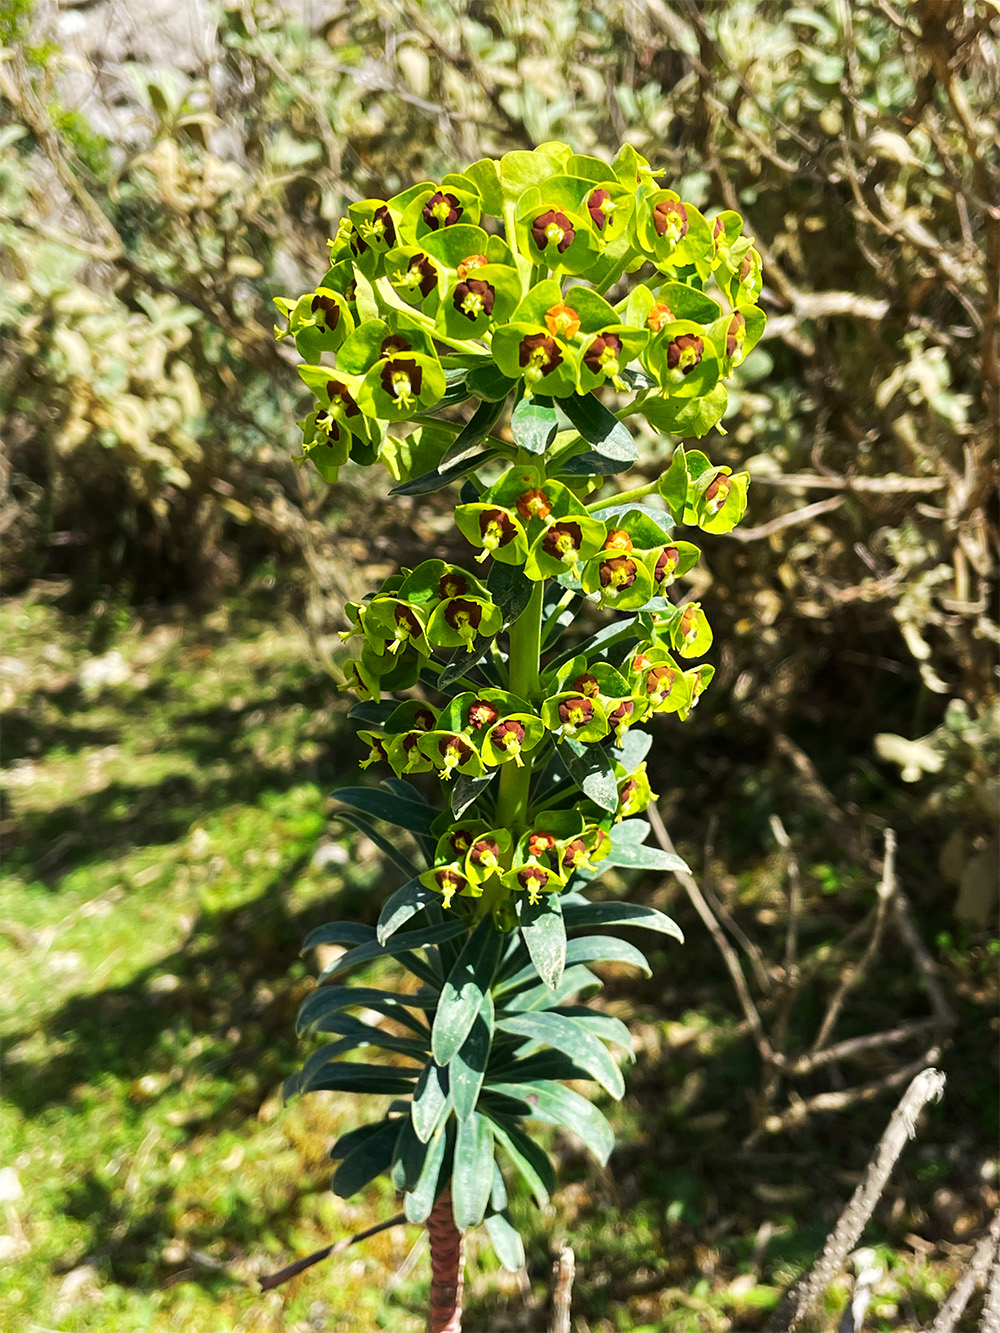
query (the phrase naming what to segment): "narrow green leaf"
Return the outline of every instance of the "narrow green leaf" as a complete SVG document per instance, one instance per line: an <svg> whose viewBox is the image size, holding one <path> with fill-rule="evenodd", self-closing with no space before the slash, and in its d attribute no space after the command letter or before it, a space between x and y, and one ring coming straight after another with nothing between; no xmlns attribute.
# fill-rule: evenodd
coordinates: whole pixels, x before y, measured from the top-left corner
<svg viewBox="0 0 1000 1333"><path fill-rule="evenodd" d="M519 905L522 938L538 974L546 985L553 989L557 986L563 974L566 961L566 934L558 894L544 894L535 906L523 900Z"/></svg>
<svg viewBox="0 0 1000 1333"><path fill-rule="evenodd" d="M440 489L495 458L499 454L499 449L491 448L468 457L461 459L447 467L427 473L393 487L390 491L389 495L422 495L431 493Z"/></svg>
<svg viewBox="0 0 1000 1333"><path fill-rule="evenodd" d="M664 534L664 541L668 540L668 533L675 525L673 517L667 510L635 502L615 503L613 498L607 505L591 512L591 516L609 524L614 519L619 519L632 512L638 512L656 523Z"/></svg>
<svg viewBox="0 0 1000 1333"><path fill-rule="evenodd" d="M455 681L465 677L469 671L479 663L488 649L490 640L482 636L477 636L472 653L464 649L457 649L435 681L431 682L435 688L443 692Z"/></svg>
<svg viewBox="0 0 1000 1333"><path fill-rule="evenodd" d="M319 945L338 944L353 946L370 942L375 939L375 930L369 925L351 922L331 922L313 929L307 936L302 946L302 953Z"/></svg>
<svg viewBox="0 0 1000 1333"><path fill-rule="evenodd" d="M489 990L494 977L502 943L501 939L488 915L474 931L455 963L442 990L432 1030L432 1050L437 1064L448 1065L469 1034L483 1001L483 995Z"/></svg>
<svg viewBox="0 0 1000 1333"><path fill-rule="evenodd" d="M309 1084L301 1087L301 1092L318 1091L343 1091L368 1094L407 1095L411 1093L416 1072L393 1067L346 1063L330 1065L323 1071L317 1073Z"/></svg>
<svg viewBox="0 0 1000 1333"><path fill-rule="evenodd" d="M548 1158L541 1148L514 1126L502 1124L491 1115L494 1139L502 1146L514 1166L527 1184L539 1207L544 1207L548 1201L550 1191L555 1189L554 1172Z"/></svg>
<svg viewBox="0 0 1000 1333"><path fill-rule="evenodd" d="M557 1005L582 990L593 987L599 989L604 983L584 966L566 968L558 985L553 990L543 983L517 991L504 1001L504 1010L511 1014L544 1009ZM515 990L518 978L514 977L502 987L502 993ZM521 985L525 982L524 974L519 974L522 978Z"/></svg>
<svg viewBox="0 0 1000 1333"><path fill-rule="evenodd" d="M633 728L626 731L619 746L612 747L610 753L613 762L622 766L627 773L632 773L646 757L652 745L652 737L649 732ZM634 821L623 821L630 824Z"/></svg>
<svg viewBox="0 0 1000 1333"><path fill-rule="evenodd" d="M536 1012L502 1016L497 1023L498 1029L545 1043L566 1055L617 1099L624 1094L624 1079L618 1066L608 1051L598 1039L575 1023L573 1019L551 1012Z"/></svg>
<svg viewBox="0 0 1000 1333"><path fill-rule="evenodd" d="M341 1012L328 1014L320 1018L312 1027L316 1033L335 1034L354 1048L369 1046L395 1051L423 1060L429 1052L429 1029L422 1038L398 1036L359 1019Z"/></svg>
<svg viewBox="0 0 1000 1333"><path fill-rule="evenodd" d="M334 1193L343 1198L349 1198L377 1177L390 1169L398 1136L398 1121L386 1121L368 1138L345 1157L334 1174L331 1187Z"/></svg>
<svg viewBox="0 0 1000 1333"><path fill-rule="evenodd" d="M419 1223L426 1221L437 1199L439 1179L448 1144L447 1121L437 1127L431 1137L420 1175L413 1189L405 1195L404 1204L405 1215L410 1222Z"/></svg>
<svg viewBox="0 0 1000 1333"><path fill-rule="evenodd" d="M483 996L483 1002L468 1035L448 1066L451 1095L456 1115L461 1122L467 1120L474 1111L489 1060L494 1028L494 1001L488 989Z"/></svg>
<svg viewBox="0 0 1000 1333"><path fill-rule="evenodd" d="M478 397L487 400L504 402L518 382L503 375L491 359L488 364L477 366L469 372L467 381L470 391Z"/></svg>
<svg viewBox="0 0 1000 1333"><path fill-rule="evenodd" d="M555 438L558 428L556 414L549 399L539 396L522 399L513 410L511 418L511 430L516 444L529 453L539 455L543 454Z"/></svg>
<svg viewBox="0 0 1000 1333"><path fill-rule="evenodd" d="M548 664L547 670L550 670L565 663L578 654L585 654L591 662L602 655L601 650L630 636L630 631L636 623L636 616L617 620L607 625L583 641L571 644L554 657ZM626 740L633 732L629 731L625 735ZM635 733L646 735L649 733Z"/></svg>
<svg viewBox="0 0 1000 1333"><path fill-rule="evenodd" d="M564 905L564 917L567 931L583 927L627 925L657 931L683 942L683 934L675 922L665 914L654 908L638 904L615 902Z"/></svg>
<svg viewBox="0 0 1000 1333"><path fill-rule="evenodd" d="M520 616L527 606L535 586L534 582L526 577L521 566L494 561L487 579L487 586L494 602L501 611L504 625L510 624Z"/></svg>
<svg viewBox="0 0 1000 1333"><path fill-rule="evenodd" d="M687 864L676 854L668 853L657 847L649 847L634 843L622 842L612 846L608 854L601 863L601 869L615 867L660 871L664 872L689 870Z"/></svg>
<svg viewBox="0 0 1000 1333"><path fill-rule="evenodd" d="M464 775L460 774L454 783L451 799L452 812L455 818L459 819L496 777L500 769L494 768L479 776Z"/></svg>
<svg viewBox="0 0 1000 1333"><path fill-rule="evenodd" d="M559 400L560 407L585 440L594 446L601 455L613 461L631 463L637 458L636 444L626 426L622 423L592 394L582 395L571 395Z"/></svg>
<svg viewBox="0 0 1000 1333"><path fill-rule="evenodd" d="M376 929L377 941L383 945L411 918L431 904L440 901L440 896L423 886L417 878L413 878L393 893L383 906Z"/></svg>
<svg viewBox="0 0 1000 1333"><path fill-rule="evenodd" d="M444 453L439 468L450 460L481 444L502 414L505 406L505 400L496 401L484 400L480 402L472 416Z"/></svg>
<svg viewBox="0 0 1000 1333"><path fill-rule="evenodd" d="M498 1165L495 1161L493 1167L490 1206L494 1212L502 1212L507 1206L508 1198L503 1176Z"/></svg>
<svg viewBox="0 0 1000 1333"><path fill-rule="evenodd" d="M484 1116L473 1112L467 1119L459 1121L456 1133L452 1178L452 1203L455 1225L460 1230L466 1230L482 1223L491 1192L493 1172L493 1134L490 1121Z"/></svg>
<svg viewBox="0 0 1000 1333"><path fill-rule="evenodd" d="M430 924L396 934L384 946L376 939L352 948L327 965L320 974L318 980L322 983L329 978L358 965L386 956L397 958L418 975L433 985L436 979L433 970L413 957L412 950L437 945L462 933L466 928L465 921L453 919L436 925Z"/></svg>
<svg viewBox="0 0 1000 1333"><path fill-rule="evenodd" d="M428 1151L427 1144L415 1133L413 1124L409 1117L403 1116L395 1122L399 1130L398 1137L396 1141L391 1172L392 1181L398 1191L405 1192L414 1188L421 1175Z"/></svg>
<svg viewBox="0 0 1000 1333"><path fill-rule="evenodd" d="M436 994L413 995L409 994L402 995L373 988L350 986L322 986L310 993L302 1003L297 1017L296 1032L301 1035L327 1014L348 1008L357 1007L372 1009L395 1019L420 1035L427 1034L427 1026L407 1011L411 1008L433 1010L437 1002Z"/></svg>
<svg viewBox="0 0 1000 1333"><path fill-rule="evenodd" d="M524 1246L520 1235L509 1221L499 1213L495 1213L485 1218L485 1227L497 1257L504 1268L511 1272L517 1272L524 1266L525 1260Z"/></svg>
<svg viewBox="0 0 1000 1333"><path fill-rule="evenodd" d="M414 832L427 835L438 812L424 803L390 791L361 787L347 787L337 789L331 793L331 798L366 814L382 819L387 822Z"/></svg>
<svg viewBox="0 0 1000 1333"><path fill-rule="evenodd" d="M569 1128L593 1154L601 1164L605 1165L613 1149L615 1140L614 1131L605 1116L584 1097L561 1084L548 1080L538 1080L528 1083L491 1083L491 1091L524 1101L530 1109L526 1113L529 1117Z"/></svg>
<svg viewBox="0 0 1000 1333"><path fill-rule="evenodd" d="M352 720L358 721L367 726L380 727L386 722L398 705L396 701L383 700L378 702L372 701L361 701L353 705L346 716Z"/></svg>
<svg viewBox="0 0 1000 1333"><path fill-rule="evenodd" d="M425 1065L415 1088L411 1108L411 1117L414 1129L421 1142L428 1142L450 1101L449 1094L449 1072L432 1061Z"/></svg>
<svg viewBox="0 0 1000 1333"><path fill-rule="evenodd" d="M612 765L606 751L596 744L584 744L568 738L561 743L560 749L567 772L582 792L597 805L611 813L618 809L617 783Z"/></svg>
<svg viewBox="0 0 1000 1333"><path fill-rule="evenodd" d="M418 868L410 858L394 843L382 834L367 820L353 810L338 811L336 817L352 824L368 837L376 846L408 876L414 876Z"/></svg>
<svg viewBox="0 0 1000 1333"><path fill-rule="evenodd" d="M340 1136L330 1150L330 1157L334 1160L340 1160L345 1158L359 1146L390 1123L399 1124L395 1121L390 1121L387 1116L378 1121L360 1126Z"/></svg>
<svg viewBox="0 0 1000 1333"><path fill-rule="evenodd" d="M580 936L570 940L567 946L567 963L577 964L591 962L615 962L628 964L637 967L648 976L652 974L647 960L642 952L632 944L615 936Z"/></svg>
<svg viewBox="0 0 1000 1333"><path fill-rule="evenodd" d="M590 1032L604 1041L613 1043L619 1046L631 1061L635 1058L632 1046L632 1038L626 1025L620 1020L609 1015L595 1012L584 1006L564 1006L555 1011L572 1018Z"/></svg>

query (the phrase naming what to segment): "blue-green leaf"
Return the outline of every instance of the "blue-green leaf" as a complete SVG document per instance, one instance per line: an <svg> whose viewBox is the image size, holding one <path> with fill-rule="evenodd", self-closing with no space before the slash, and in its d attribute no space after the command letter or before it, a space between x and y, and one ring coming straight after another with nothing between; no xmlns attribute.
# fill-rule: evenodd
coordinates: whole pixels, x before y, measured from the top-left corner
<svg viewBox="0 0 1000 1333"><path fill-rule="evenodd" d="M448 1065L467 1037L482 1006L484 993L489 990L494 977L502 943L502 939L488 915L476 928L455 963L442 990L432 1030L432 1048L435 1061L442 1065Z"/></svg>
<svg viewBox="0 0 1000 1333"><path fill-rule="evenodd" d="M447 1120L436 1128L431 1137L420 1175L413 1189L405 1195L404 1204L405 1215L410 1222L419 1223L426 1221L437 1199L439 1179L448 1143Z"/></svg>
<svg viewBox="0 0 1000 1333"><path fill-rule="evenodd" d="M603 982L584 966L568 967L554 990L543 983L518 991L504 1001L504 1011L508 1013L542 1010L562 1004L564 1000L584 989L601 988ZM509 985L512 990L518 979L513 977ZM505 983L504 992L508 991Z"/></svg>
<svg viewBox="0 0 1000 1333"><path fill-rule="evenodd" d="M470 419L449 446L442 457L439 467L469 449L476 448L488 435L503 412L506 403L502 399L498 401L482 400Z"/></svg>
<svg viewBox="0 0 1000 1333"><path fill-rule="evenodd" d="M537 1080L525 1083L501 1083L491 1084L492 1091L523 1101L530 1108L525 1115L553 1124L566 1126L581 1140L603 1166L607 1161L614 1146L614 1131L604 1115L585 1098L561 1084L548 1080Z"/></svg>
<svg viewBox="0 0 1000 1333"><path fill-rule="evenodd" d="M455 781L452 792L451 803L452 812L455 818L459 819L496 777L500 769L494 768L479 776L460 774Z"/></svg>
<svg viewBox="0 0 1000 1333"><path fill-rule="evenodd" d="M501 611L504 625L511 623L519 617L527 606L536 584L526 577L521 566L494 561L487 578L487 586L494 602Z"/></svg>
<svg viewBox="0 0 1000 1333"><path fill-rule="evenodd" d="M429 905L440 901L440 896L421 884L418 878L413 878L393 893L383 906L376 929L377 941L383 945L411 918Z"/></svg>
<svg viewBox="0 0 1000 1333"><path fill-rule="evenodd" d="M555 1011L572 1018L597 1037L604 1041L619 1045L630 1061L635 1059L631 1036L627 1027L621 1020L609 1015L595 1012L585 1006L564 1006Z"/></svg>
<svg viewBox="0 0 1000 1333"><path fill-rule="evenodd" d="M433 985L436 980L434 971L412 955L412 950L419 948L428 948L453 938L466 929L465 921L452 919L439 924L430 924L394 935L384 946L376 939L354 947L329 963L320 974L318 980L322 982L343 971L378 958L389 956L399 959L411 970Z"/></svg>
<svg viewBox="0 0 1000 1333"><path fill-rule="evenodd" d="M387 822L420 834L428 835L437 812L427 804L390 791L375 788L355 787L344 787L332 792L330 797L363 813L382 819Z"/></svg>
<svg viewBox="0 0 1000 1333"><path fill-rule="evenodd" d="M611 762L606 751L596 744L584 744L568 738L561 743L562 758L568 773L580 790L597 805L610 812L614 812L618 805L617 783Z"/></svg>
<svg viewBox="0 0 1000 1333"><path fill-rule="evenodd" d="M299 1091L344 1091L369 1094L406 1095L411 1093L416 1072L396 1067L346 1063L328 1065L323 1073L318 1072L307 1086L303 1084Z"/></svg>
<svg viewBox="0 0 1000 1333"><path fill-rule="evenodd" d="M369 925L351 922L331 922L313 929L307 936L302 946L302 953L319 945L338 944L355 946L375 940L376 931Z"/></svg>
<svg viewBox="0 0 1000 1333"><path fill-rule="evenodd" d="M495 1140L502 1146L512 1163L528 1185L539 1207L544 1207L549 1200L549 1192L555 1188L554 1172L548 1158L540 1147L514 1126L502 1124L490 1115Z"/></svg>
<svg viewBox="0 0 1000 1333"><path fill-rule="evenodd" d="M539 975L547 986L554 989L562 976L566 961L566 935L559 898L557 894L542 894L539 902L533 905L523 900L519 904L521 932L530 957Z"/></svg>
<svg viewBox="0 0 1000 1333"><path fill-rule="evenodd" d="M428 1027L407 1011L411 1008L433 1010L437 1002L436 994L399 994L374 988L350 986L322 986L310 993L301 1005L296 1024L296 1033L301 1035L327 1014L353 1007L371 1009L395 1019L422 1036L428 1032Z"/></svg>
<svg viewBox="0 0 1000 1333"><path fill-rule="evenodd" d="M452 1101L458 1121L465 1121L471 1116L476 1105L489 1060L494 1028L494 1000L488 989L484 994L482 1004L468 1035L448 1066Z"/></svg>
<svg viewBox="0 0 1000 1333"><path fill-rule="evenodd" d="M343 1198L349 1198L378 1176L389 1170L393 1159L395 1146L398 1136L398 1121L385 1121L369 1137L346 1156L334 1174L331 1188L335 1194Z"/></svg>
<svg viewBox="0 0 1000 1333"><path fill-rule="evenodd" d="M375 829L371 823L353 810L337 811L336 817L351 823L363 833L391 860L408 876L414 876L419 869L410 858L393 842Z"/></svg>
<svg viewBox="0 0 1000 1333"><path fill-rule="evenodd" d="M656 523L663 533L665 543L668 539L668 533L675 525L673 517L667 510L635 502L616 503L612 499L608 504L596 510L589 511L592 517L609 524L614 519L622 518L632 512L638 512Z"/></svg>
<svg viewBox="0 0 1000 1333"><path fill-rule="evenodd" d="M511 429L515 443L530 454L542 455L554 439L558 430L556 413L549 399L541 396L522 398L513 410L511 418Z"/></svg>
<svg viewBox="0 0 1000 1333"><path fill-rule="evenodd" d="M500 453L498 449L490 448L460 460L448 466L422 475L394 487L390 490L389 495L424 495L438 490L477 468L491 461Z"/></svg>
<svg viewBox="0 0 1000 1333"><path fill-rule="evenodd" d="M459 1121L456 1133L452 1175L452 1203L455 1225L461 1231L478 1225L482 1222L491 1193L493 1174L493 1134L490 1121L484 1116L473 1112L467 1119Z"/></svg>
<svg viewBox="0 0 1000 1333"><path fill-rule="evenodd" d="M638 904L617 902L564 905L564 917L567 930L598 926L616 926L623 925L653 930L670 936L683 942L683 934L675 922L665 914L654 908Z"/></svg>
<svg viewBox="0 0 1000 1333"><path fill-rule="evenodd" d="M421 1142L428 1142L449 1103L449 1072L432 1061L424 1066L415 1088L411 1108L411 1117L414 1129Z"/></svg>
<svg viewBox="0 0 1000 1333"><path fill-rule="evenodd" d="M628 430L593 394L573 395L560 399L559 406L585 440L592 445L601 456L615 462L632 463L637 457L636 443Z"/></svg>
<svg viewBox="0 0 1000 1333"><path fill-rule="evenodd" d="M502 1016L497 1023L497 1029L545 1043L568 1057L617 1099L624 1094L624 1080L618 1065L600 1040L585 1030L571 1018L552 1012L534 1012Z"/></svg>
<svg viewBox="0 0 1000 1333"><path fill-rule="evenodd" d="M497 1212L485 1218L485 1227L497 1257L504 1268L511 1272L517 1272L524 1266L525 1258L523 1243L519 1234L507 1218Z"/></svg>

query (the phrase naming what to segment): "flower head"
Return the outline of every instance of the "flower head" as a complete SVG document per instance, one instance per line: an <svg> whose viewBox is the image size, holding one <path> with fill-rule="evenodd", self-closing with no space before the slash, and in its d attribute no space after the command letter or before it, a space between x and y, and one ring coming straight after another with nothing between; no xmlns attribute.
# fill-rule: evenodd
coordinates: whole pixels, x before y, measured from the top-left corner
<svg viewBox="0 0 1000 1333"><path fill-rule="evenodd" d="M415 406L421 391L423 372L421 367L413 360L390 359L386 361L381 373L381 383L386 394L400 410L408 411Z"/></svg>
<svg viewBox="0 0 1000 1333"><path fill-rule="evenodd" d="M578 564L577 555L582 546L583 540L582 531L579 524L571 521L562 521L552 525L542 539L542 548L545 554L570 566Z"/></svg>
<svg viewBox="0 0 1000 1333"><path fill-rule="evenodd" d="M667 355L667 362L669 370L679 370L682 375L688 375L702 359L704 348L703 340L700 336L692 334L680 334L668 344Z"/></svg>
<svg viewBox="0 0 1000 1333"><path fill-rule="evenodd" d="M544 251L550 244L562 255L575 239L575 230L571 221L564 213L554 208L549 208L534 219L530 225L531 236L539 250Z"/></svg>
<svg viewBox="0 0 1000 1333"><path fill-rule="evenodd" d="M674 321L674 315L668 304L656 301L649 311L646 322L648 327L655 332L659 332L665 324Z"/></svg>
<svg viewBox="0 0 1000 1333"><path fill-rule="evenodd" d="M467 724L475 730L481 730L485 727L492 725L499 718L499 711L491 704L484 700L476 700L469 706L467 714Z"/></svg>
<svg viewBox="0 0 1000 1333"><path fill-rule="evenodd" d="M519 365L524 368L526 381L533 383L555 370L563 361L563 356L554 338L542 333L526 335L521 341L518 353Z"/></svg>
<svg viewBox="0 0 1000 1333"><path fill-rule="evenodd" d="M547 518L552 508L552 502L546 491L536 488L524 492L517 501L517 512L526 520L534 518L543 520Z"/></svg>
<svg viewBox="0 0 1000 1333"><path fill-rule="evenodd" d="M468 255L458 263L456 271L459 278L463 279L467 278L468 274L476 269L487 265L489 262L487 255L479 253Z"/></svg>
<svg viewBox="0 0 1000 1333"><path fill-rule="evenodd" d="M667 236L674 245L687 233L689 226L686 208L676 200L660 200L654 205L652 218L654 227L659 237Z"/></svg>
<svg viewBox="0 0 1000 1333"><path fill-rule="evenodd" d="M476 279L466 279L457 284L453 299L454 309L473 323L483 315L492 316L495 300L495 288L487 281Z"/></svg>
<svg viewBox="0 0 1000 1333"><path fill-rule="evenodd" d="M464 213L464 209L455 195L437 190L427 201L422 210L422 215L427 226L434 230L457 223Z"/></svg>
<svg viewBox="0 0 1000 1333"><path fill-rule="evenodd" d="M602 561L599 567L599 576L602 588L609 589L616 592L632 586L637 576L638 569L635 561L627 556L621 556Z"/></svg>
<svg viewBox="0 0 1000 1333"><path fill-rule="evenodd" d="M558 303L550 308L545 314L545 324L551 334L570 341L580 329L580 318L577 311L563 303Z"/></svg>
<svg viewBox="0 0 1000 1333"><path fill-rule="evenodd" d="M612 199L608 191L598 186L588 197L586 206L592 221L599 231L603 231L617 206Z"/></svg>

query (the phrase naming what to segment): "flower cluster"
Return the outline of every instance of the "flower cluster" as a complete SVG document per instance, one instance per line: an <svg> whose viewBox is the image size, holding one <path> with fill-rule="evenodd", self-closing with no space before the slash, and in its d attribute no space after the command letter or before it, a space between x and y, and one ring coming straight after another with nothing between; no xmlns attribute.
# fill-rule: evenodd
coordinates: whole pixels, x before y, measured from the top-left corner
<svg viewBox="0 0 1000 1333"><path fill-rule="evenodd" d="M709 217L662 185L651 166L627 145L610 164L549 143L531 153L514 152L392 196L353 203L330 244L329 269L315 291L277 303L303 362L298 371L317 402L302 426L304 455L331 481L346 464L385 463L404 493L424 494L465 478L454 522L473 550L473 571L436 558L399 572L347 611L360 651L345 664L369 752L363 767L387 766L397 796L415 775L434 773L448 787L457 816L440 814L419 883L459 910L466 899L473 921L488 909L503 930L517 925L520 909L592 876L617 834L654 799L630 729L660 713L686 720L715 672L702 658L713 642L701 604L677 594L701 554L677 529L728 532L746 511L748 479L678 441L661 476L624 496L594 500L609 475L625 472L639 453L624 420L640 411L654 428L679 436L702 436L723 417L726 379L762 336L760 257L732 211ZM599 633L559 651L558 638L585 604L629 616L626 633Z"/></svg>
<svg viewBox="0 0 1000 1333"><path fill-rule="evenodd" d="M439 407L472 397L487 401L536 394L562 399L607 387L624 394L635 390L669 429L719 421L727 399L721 381L746 357L763 331L760 258L735 212L724 212L711 219L659 183L648 162L627 145L610 163L549 143L534 152L509 152L499 163L484 159L438 183L422 182L388 199L368 199L352 205L330 245L329 268L318 287L296 299L276 298L286 324L276 334L292 338L305 364L299 370L319 403L302 423L304 453L330 481L345 463L389 462L395 451L387 428L394 422L413 422ZM613 305L606 296L623 276L641 272L643 279Z"/></svg>

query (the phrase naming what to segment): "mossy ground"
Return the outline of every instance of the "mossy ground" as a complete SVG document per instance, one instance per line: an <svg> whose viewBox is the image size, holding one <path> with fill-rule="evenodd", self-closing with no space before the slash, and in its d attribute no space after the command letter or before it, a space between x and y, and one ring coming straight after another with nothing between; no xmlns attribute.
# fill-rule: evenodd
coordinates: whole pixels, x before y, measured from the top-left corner
<svg viewBox="0 0 1000 1333"><path fill-rule="evenodd" d="M396 1227L264 1296L254 1278L398 1210L388 1183L347 1202L329 1192L331 1139L358 1121L352 1100L324 1093L282 1105L279 1088L301 1058L293 1021L312 974L297 952L307 929L334 916L373 921L394 880L367 839L330 822L326 793L354 773L359 754L342 699L308 659L303 634L262 591L204 617L181 611L133 619L123 611L70 620L42 598L11 599L5 608L3 662L5 883L0 953L6 1065L1 1115L4 1327L13 1330L323 1330L422 1329L427 1287L426 1253L416 1228ZM891 1096L742 1151L761 1074L719 961L675 888L632 886L681 918L690 943L653 948L651 982L611 970L602 1002L632 1023L639 1055L624 1104L612 1110L621 1146L602 1172L573 1141L558 1138L562 1189L544 1216L514 1200L529 1245L526 1281L500 1272L487 1246L470 1243L468 1330L543 1328L551 1259L565 1237L577 1251L574 1312L583 1331L759 1328L781 1287L811 1262L895 1104ZM950 1079L947 1106L930 1112L865 1234L888 1268L869 1319L873 1331L928 1321L993 1196L988 1155L995 1140L995 1075L982 1057L994 1004L995 955L984 940L932 927L960 1025L944 1064ZM809 947L847 928L874 892L862 873L838 860L818 832L799 855L807 870ZM780 874L738 822L732 823L732 906L764 925L782 905ZM896 1022L916 1005L906 960L889 954L876 999L846 1024ZM750 759L727 779L756 827L768 794ZM845 1285L831 1292L828 1328L847 1297Z"/></svg>

